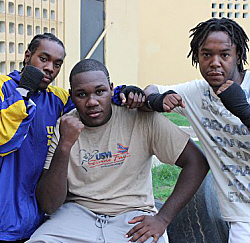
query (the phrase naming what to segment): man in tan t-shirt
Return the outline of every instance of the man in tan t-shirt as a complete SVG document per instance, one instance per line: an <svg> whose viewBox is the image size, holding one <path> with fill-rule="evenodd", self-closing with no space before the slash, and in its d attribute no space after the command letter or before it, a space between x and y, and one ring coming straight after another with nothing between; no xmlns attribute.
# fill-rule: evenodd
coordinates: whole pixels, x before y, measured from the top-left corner
<svg viewBox="0 0 250 243"><path fill-rule="evenodd" d="M201 152L189 138L189 136L163 116L156 112L143 112L136 110L129 110L124 107L112 106L111 101L113 86L109 79L109 74L105 66L96 60L87 59L81 61L75 65L70 74L71 96L76 108L58 121L46 161L45 168L38 185L36 193L41 210L52 215L32 236L28 242L68 242L72 243L81 242L93 243L98 242L120 243L124 242L154 242L167 243L166 229L173 218L185 205L195 193L208 171L207 161ZM157 156L162 162L179 166L183 168L173 192L157 214L155 207L152 189L151 168L151 160L153 155Z"/></svg>

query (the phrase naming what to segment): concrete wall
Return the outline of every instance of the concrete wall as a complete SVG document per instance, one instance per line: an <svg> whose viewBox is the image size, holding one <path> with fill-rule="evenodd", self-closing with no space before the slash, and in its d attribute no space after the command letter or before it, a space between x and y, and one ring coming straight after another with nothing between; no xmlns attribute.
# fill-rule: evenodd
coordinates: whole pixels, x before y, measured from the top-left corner
<svg viewBox="0 0 250 243"><path fill-rule="evenodd" d="M66 48L67 56L63 65L60 73L54 83L55 84L65 88L68 88L68 74L74 64L79 60L80 54L80 26L80 0L31 0L0 0L0 74L7 74L15 69L19 70L22 68L22 64L24 57L24 53L31 39L37 34L47 32L51 32L64 42Z"/></svg>
<svg viewBox="0 0 250 243"><path fill-rule="evenodd" d="M63 77L60 81L59 85L65 88L69 88L69 76L70 72L73 67L80 59L80 11L81 9L80 0L66 0L65 3L65 21L64 19L65 25L65 33L64 40L66 51L66 55L67 55L64 62L64 72L60 75L63 75Z"/></svg>
<svg viewBox="0 0 250 243"><path fill-rule="evenodd" d="M168 1L160 0L141 0L140 3L139 20L140 51L139 70L139 80L138 84L143 87L148 84L154 83L167 84L177 83L197 77L199 74L195 68L191 67L191 61L186 58L189 51L189 30L199 22L209 18L208 4L210 1L191 0L193 1L173 0Z"/></svg>
<svg viewBox="0 0 250 243"><path fill-rule="evenodd" d="M22 69L22 62L24 58L24 53L31 39L37 34L48 32L52 32L60 38L62 38L64 34L64 24L63 20L64 8L64 0L35 0L37 1L29 0L0 0L0 73L4 74L12 71L15 69Z"/></svg>
<svg viewBox="0 0 250 243"><path fill-rule="evenodd" d="M198 0L171 0L167 1L163 0L139 0L139 47L140 51L138 69L139 69L138 82L139 86L144 87L149 83L170 84L179 83L201 77L199 70L191 65L191 58L187 58L187 54L189 53L189 45L190 41L189 36L189 30L194 27L200 22L204 21L212 17L212 11L223 12L226 15L229 11L225 9L227 3L233 3L233 12L237 12L234 6L240 1L208 0L204 1ZM250 36L250 27L248 18L242 19L242 2L239 8L240 17L233 20L237 21L244 29ZM217 3L216 8L212 10L212 3ZM223 2L223 9L219 10L219 4Z"/></svg>
<svg viewBox="0 0 250 243"><path fill-rule="evenodd" d="M106 26L113 22L106 35L105 42L105 62L109 70L111 76L111 80L115 85L127 83L132 83L137 84L138 80L138 69L139 51L140 45L139 41L138 18L138 0L105 0L106 22Z"/></svg>
<svg viewBox="0 0 250 243"><path fill-rule="evenodd" d="M113 0L104 0L105 6L105 27L110 26L105 37L104 55L106 64L111 74L111 79L115 85L124 84L134 84L144 87L150 83L169 84L178 83L200 77L199 71L191 66L191 59L186 59L189 51L189 30L200 22L211 18L213 14L218 17L219 15L226 16L230 15L241 25L250 37L250 26L249 22L250 14L250 0L239 1L235 0ZM35 34L50 31L55 33L65 44L67 55L61 72L55 83L61 87L68 88L68 79L70 71L74 65L80 58L80 12L81 0L0 0L0 73L7 73L12 70L21 68L24 55L28 43ZM19 24L23 24L23 32L20 33ZM45 10L47 10L47 17L43 16ZM39 9L40 17L36 16Z"/></svg>
<svg viewBox="0 0 250 243"><path fill-rule="evenodd" d="M215 17L220 15L227 17L229 13L244 28L248 35L250 34L249 16L243 18L243 13L249 13L249 6L243 11L243 4L250 4L250 1L222 0L155 0L106 0L106 25L113 21L113 24L107 34L105 40L106 45L105 54L106 64L110 71L112 80L117 84L135 84L144 87L150 83L169 84L179 83L201 77L199 70L191 65L191 58L187 58L189 51L189 30L197 25L199 22L204 21L212 17L214 11ZM230 11L227 4L232 4L232 8ZM219 8L220 3L224 7ZM237 9L236 4L240 4ZM211 4L216 3L216 5Z"/></svg>

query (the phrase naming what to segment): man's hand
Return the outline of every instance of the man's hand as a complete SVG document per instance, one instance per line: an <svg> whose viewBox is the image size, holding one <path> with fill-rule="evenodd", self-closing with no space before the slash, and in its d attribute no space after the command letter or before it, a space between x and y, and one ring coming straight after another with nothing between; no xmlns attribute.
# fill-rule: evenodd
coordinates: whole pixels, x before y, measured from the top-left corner
<svg viewBox="0 0 250 243"><path fill-rule="evenodd" d="M153 239L152 243L156 243L158 240L164 233L167 227L166 223L161 217L157 215L153 216L141 215L143 216L135 217L127 223L134 224L139 222L140 223L135 226L127 233L126 237L128 238L132 237L129 242L139 242L137 243L145 242L148 238L153 237Z"/></svg>
<svg viewBox="0 0 250 243"><path fill-rule="evenodd" d="M218 95L219 95L231 86L234 82L230 80L227 80L225 83L220 86L216 93Z"/></svg>
<svg viewBox="0 0 250 243"><path fill-rule="evenodd" d="M167 94L163 100L163 110L166 112L171 112L174 108L179 106L183 108L185 108L185 106L184 101L183 101L181 96L177 94Z"/></svg>
<svg viewBox="0 0 250 243"><path fill-rule="evenodd" d="M167 91L162 94L157 93L153 93L148 96L146 100L146 106L150 109L160 112L171 112L175 107L180 106L184 108L185 108L184 102L182 100L181 96L176 93L176 92L172 90L168 90L170 91Z"/></svg>
<svg viewBox="0 0 250 243"><path fill-rule="evenodd" d="M248 102L247 101L245 93L242 89L240 85L237 84L230 80L228 80L218 89L216 93L228 111L229 110L233 115L237 116L248 129L250 128L250 106Z"/></svg>
<svg viewBox="0 0 250 243"><path fill-rule="evenodd" d="M138 87L134 86L130 85L132 86L127 86L122 89L119 96L122 103L122 105L126 105L129 109L137 108L141 107L144 103L146 98L145 95L144 91Z"/></svg>
<svg viewBox="0 0 250 243"><path fill-rule="evenodd" d="M59 141L54 153L49 169L44 171L43 172L38 184L36 191L36 197L40 207L42 211L48 214L54 213L64 202L66 198L68 188L67 185L68 168L70 152L72 147L76 141L84 127L83 123L79 119L75 117L67 116L63 116L60 121L59 129L60 135Z"/></svg>
<svg viewBox="0 0 250 243"><path fill-rule="evenodd" d="M25 90L27 91L25 96L28 100L38 88L44 76L44 74L37 68L33 66L29 65L27 65L24 69L21 75L21 76L20 82L18 86L19 90L20 88Z"/></svg>
<svg viewBox="0 0 250 243"><path fill-rule="evenodd" d="M61 118L60 123L59 131L60 133L60 142L61 142L69 148L71 148L74 144L78 138L81 132L84 127L84 125L78 118L69 116L65 116Z"/></svg>

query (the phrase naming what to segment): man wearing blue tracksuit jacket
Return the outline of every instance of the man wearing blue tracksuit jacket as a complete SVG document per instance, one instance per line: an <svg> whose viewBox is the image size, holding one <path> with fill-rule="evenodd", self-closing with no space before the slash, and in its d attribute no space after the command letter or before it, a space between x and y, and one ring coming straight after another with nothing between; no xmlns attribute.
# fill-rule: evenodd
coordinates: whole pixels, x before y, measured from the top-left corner
<svg viewBox="0 0 250 243"><path fill-rule="evenodd" d="M55 79L59 72L65 56L65 49L63 43L52 34L44 33L46 34L34 36L25 53L24 68L21 72L15 71L7 75L0 75L0 242L24 242L42 222L44 214L40 211L36 202L35 193L36 185L43 168L48 149L56 122L59 117L73 108L68 92L61 88L48 85Z"/></svg>

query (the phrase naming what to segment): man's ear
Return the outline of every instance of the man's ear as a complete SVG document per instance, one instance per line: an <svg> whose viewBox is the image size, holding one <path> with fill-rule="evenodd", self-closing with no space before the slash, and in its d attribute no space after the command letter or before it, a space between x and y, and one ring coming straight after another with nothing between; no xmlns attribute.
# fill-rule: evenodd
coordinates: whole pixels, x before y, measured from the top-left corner
<svg viewBox="0 0 250 243"><path fill-rule="evenodd" d="M25 60L24 58L25 64L28 64L30 62L31 56L31 52L28 50L26 50L25 53Z"/></svg>
<svg viewBox="0 0 250 243"><path fill-rule="evenodd" d="M113 97L114 94L114 91L113 84L111 81L110 85L110 89Z"/></svg>

